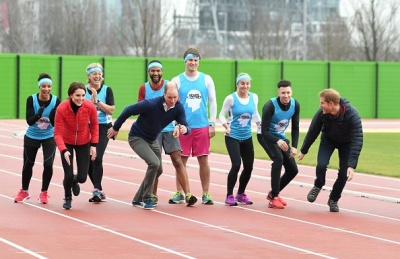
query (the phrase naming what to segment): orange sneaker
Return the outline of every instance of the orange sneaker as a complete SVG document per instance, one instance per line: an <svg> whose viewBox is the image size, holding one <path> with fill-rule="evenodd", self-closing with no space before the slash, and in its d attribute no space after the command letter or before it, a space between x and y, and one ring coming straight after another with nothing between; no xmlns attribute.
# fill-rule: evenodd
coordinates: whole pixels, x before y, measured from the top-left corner
<svg viewBox="0 0 400 259"><path fill-rule="evenodd" d="M14 200L15 203L21 202L25 202L26 200L30 198L30 196L28 192L29 191L25 191L21 189L20 190L17 196Z"/></svg>
<svg viewBox="0 0 400 259"><path fill-rule="evenodd" d="M287 206L287 203L279 196L277 196L280 202L283 206ZM268 199L270 201L272 198L271 193L268 193L267 197L267 201Z"/></svg>
<svg viewBox="0 0 400 259"><path fill-rule="evenodd" d="M41 192L38 198L38 202L41 204L46 204L48 203L48 199L50 196L49 197L47 191L43 191L45 192Z"/></svg>
<svg viewBox="0 0 400 259"><path fill-rule="evenodd" d="M284 205L280 202L278 195L277 197L275 197L271 200L270 201L268 205L269 208L284 209Z"/></svg>

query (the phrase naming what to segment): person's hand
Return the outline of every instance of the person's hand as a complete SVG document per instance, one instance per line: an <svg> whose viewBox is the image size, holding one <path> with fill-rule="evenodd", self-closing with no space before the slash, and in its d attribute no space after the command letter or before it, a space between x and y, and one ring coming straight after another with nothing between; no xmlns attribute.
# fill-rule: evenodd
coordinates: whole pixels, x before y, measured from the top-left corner
<svg viewBox="0 0 400 259"><path fill-rule="evenodd" d="M68 165L71 165L70 157L71 155L69 151L65 151L67 152L64 152L64 157Z"/></svg>
<svg viewBox="0 0 400 259"><path fill-rule="evenodd" d="M290 157L288 158L294 158L296 156L297 152L297 148L291 147Z"/></svg>
<svg viewBox="0 0 400 259"><path fill-rule="evenodd" d="M305 153L304 155L301 151L298 156L298 160L302 160L305 155Z"/></svg>
<svg viewBox="0 0 400 259"><path fill-rule="evenodd" d="M227 126L227 128L225 130L225 134L226 136L230 136L230 134L231 130L229 126Z"/></svg>
<svg viewBox="0 0 400 259"><path fill-rule="evenodd" d="M118 131L114 130L111 126L110 130L109 128L107 132L107 136L110 140L111 138L115 139L118 134Z"/></svg>
<svg viewBox="0 0 400 259"><path fill-rule="evenodd" d="M178 125L174 127L173 136L174 138L178 138L179 136L179 126Z"/></svg>
<svg viewBox="0 0 400 259"><path fill-rule="evenodd" d="M277 144L281 150L286 152L287 150L288 152L289 147L287 143L283 140L281 140L281 139L277 141Z"/></svg>
<svg viewBox="0 0 400 259"><path fill-rule="evenodd" d="M187 133L187 127L184 125L178 124L179 129L180 133L185 134Z"/></svg>
<svg viewBox="0 0 400 259"><path fill-rule="evenodd" d="M352 167L348 167L347 172L347 181L351 181L353 179L354 173L354 169Z"/></svg>
<svg viewBox="0 0 400 259"><path fill-rule="evenodd" d="M94 161L96 159L97 153L96 147L92 146L91 145L90 152L91 160Z"/></svg>
<svg viewBox="0 0 400 259"><path fill-rule="evenodd" d="M209 138L211 138L215 136L215 127L211 127L210 125L209 130Z"/></svg>

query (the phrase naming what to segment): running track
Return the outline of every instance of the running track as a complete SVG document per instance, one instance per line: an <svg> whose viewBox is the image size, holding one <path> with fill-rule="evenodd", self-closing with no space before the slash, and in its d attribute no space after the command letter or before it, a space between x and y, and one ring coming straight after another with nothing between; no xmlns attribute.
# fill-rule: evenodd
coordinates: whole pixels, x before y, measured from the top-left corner
<svg viewBox="0 0 400 259"><path fill-rule="evenodd" d="M73 198L72 209L68 211L62 209L63 190L62 183L63 173L58 152L55 162L53 179L49 190L50 202L45 205L37 204L37 198L41 187L42 153L39 151L30 190L31 199L26 203L14 204L13 200L21 184L23 133L26 127L25 120L0 120L0 258L206 258L398 258L400 251L400 179L357 174L347 185L339 203L340 213L331 213L326 203L336 172L329 170L327 184L314 204L306 202L306 196L313 183L314 171L312 167L299 166L300 173L281 194L289 204L284 210L268 209L265 197L270 185L270 161L256 160L252 178L246 192L255 203L250 206L225 207L226 175L230 166L229 157L212 153L209 158L212 173L210 190L216 205L209 206L198 203L193 207L187 207L183 204L175 205L167 204L175 185L174 170L168 157L164 155L164 174L160 177L159 191L160 205L152 212L131 206L131 201L144 175L146 165L130 148L126 141L111 141L104 157L105 175L103 182L108 201L97 205L88 202L92 188L90 180L81 186L81 195ZM188 169L192 193L201 199L201 191L196 160L189 158Z"/></svg>

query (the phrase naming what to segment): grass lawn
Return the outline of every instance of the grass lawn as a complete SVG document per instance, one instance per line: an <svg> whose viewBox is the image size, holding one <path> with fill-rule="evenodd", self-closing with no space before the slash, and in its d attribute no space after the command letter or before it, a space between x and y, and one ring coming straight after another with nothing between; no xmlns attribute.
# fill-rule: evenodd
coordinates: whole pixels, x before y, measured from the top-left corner
<svg viewBox="0 0 400 259"><path fill-rule="evenodd" d="M400 133L364 133L364 143L359 160L356 172L396 177L400 177L400 171L397 166L397 160L399 160L399 156L396 152L398 146L400 146ZM223 132L216 132L216 136L211 141L211 152L214 153L227 154ZM297 160L298 164L305 165L315 166L316 162L317 152L319 144L319 137L317 139L301 162ZM255 135L253 135L253 139L255 151L255 158L268 160L269 159L262 147L259 144ZM330 168L338 168L338 158L337 151L335 151L330 162ZM118 136L118 140L127 140L128 131L121 131ZM300 137L298 153L305 136L305 133L300 133Z"/></svg>

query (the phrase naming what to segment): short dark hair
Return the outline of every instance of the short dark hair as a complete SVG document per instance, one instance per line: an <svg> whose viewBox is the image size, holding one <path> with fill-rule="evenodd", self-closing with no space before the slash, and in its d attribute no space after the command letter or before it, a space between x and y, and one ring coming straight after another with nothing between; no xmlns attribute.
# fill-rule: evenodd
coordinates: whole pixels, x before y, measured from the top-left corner
<svg viewBox="0 0 400 259"><path fill-rule="evenodd" d="M152 63L160 63L162 66L162 62L158 60L152 60L147 64L150 65Z"/></svg>
<svg viewBox="0 0 400 259"><path fill-rule="evenodd" d="M280 80L277 85L278 88L283 87L289 87L287 86L291 87L291 82L287 80Z"/></svg>
<svg viewBox="0 0 400 259"><path fill-rule="evenodd" d="M45 73L40 73L38 79L38 83L41 79L46 78L51 79L51 76L49 74Z"/></svg>
<svg viewBox="0 0 400 259"><path fill-rule="evenodd" d="M197 56L201 59L201 56L199 51L195 48L188 48L185 52L183 56L184 60L185 58L189 53L192 54L196 55Z"/></svg>

